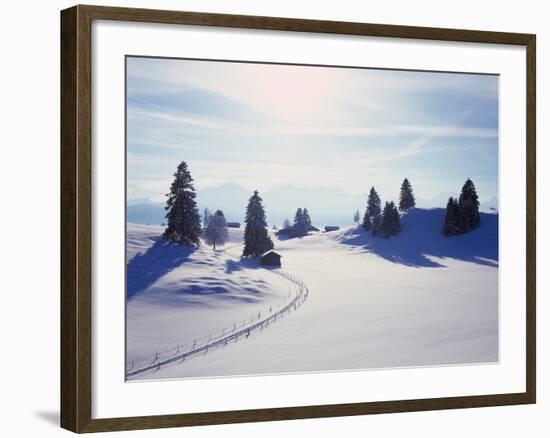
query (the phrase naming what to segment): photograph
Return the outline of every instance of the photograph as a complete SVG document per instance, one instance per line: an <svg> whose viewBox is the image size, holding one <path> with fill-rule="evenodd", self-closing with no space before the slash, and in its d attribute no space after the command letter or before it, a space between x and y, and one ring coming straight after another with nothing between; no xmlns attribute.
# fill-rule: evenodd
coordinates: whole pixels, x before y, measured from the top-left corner
<svg viewBox="0 0 550 438"><path fill-rule="evenodd" d="M402 70L343 65L288 64L225 60L125 56L126 173L125 285L126 321L125 379L133 381L333 372L465 365L480 366L499 363L499 74L468 72Z"/></svg>

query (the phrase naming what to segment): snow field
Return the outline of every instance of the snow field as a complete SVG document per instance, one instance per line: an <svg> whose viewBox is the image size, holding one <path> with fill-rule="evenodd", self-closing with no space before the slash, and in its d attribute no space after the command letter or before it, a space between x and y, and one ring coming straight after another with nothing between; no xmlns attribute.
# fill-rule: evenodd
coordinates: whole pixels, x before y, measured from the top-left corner
<svg viewBox="0 0 550 438"><path fill-rule="evenodd" d="M259 268L253 264L248 268L228 252L221 250L213 251L208 247L204 246L194 252L179 265L154 280L127 302L127 370L131 371L163 361L215 342L269 317L298 296L301 291L299 285L281 273ZM148 253L154 245L161 229L157 227L128 224L128 254L133 255L128 264L129 268L135 259ZM242 230L230 230L230 241L227 245L228 250L242 238ZM148 259L145 267L149 265Z"/></svg>
<svg viewBox="0 0 550 438"><path fill-rule="evenodd" d="M274 240L276 251L282 254L283 270L300 279L310 290L307 302L299 311L285 314L281 321L223 348L212 349L203 357L155 369L136 377L140 379L158 379L307 372L462 364L478 364L498 361L498 215L484 215L480 228L466 235L444 238L437 229L443 210L416 210L402 217L402 234L390 239L374 239L359 228L351 228L329 233L317 233L299 239ZM207 293L192 295L197 301L191 306L186 300L169 305L152 304L160 297L163 303L172 301L171 296L177 293L176 283L187 284L194 275L203 279L221 271L213 267L220 263L215 258L208 264L195 265L187 261L164 277L176 276L171 282L163 278L145 292L128 301L129 351L151 354L151 345L163 344L165 336L175 340L174 333L204 333L203 327L219 327L227 316L241 315L246 307L241 300L236 307L226 307L232 301ZM271 272L240 266L242 275L231 285L243 287L261 271L264 282L257 297L267 304L285 296L284 285L279 290ZM240 254L240 247L228 242L226 252L235 257ZM194 254L190 260L202 261L214 256L204 248L204 255ZM156 328L150 320L163 320L162 328ZM238 241L237 230L231 230L233 242ZM144 323L149 324L149 330L140 331Z"/></svg>

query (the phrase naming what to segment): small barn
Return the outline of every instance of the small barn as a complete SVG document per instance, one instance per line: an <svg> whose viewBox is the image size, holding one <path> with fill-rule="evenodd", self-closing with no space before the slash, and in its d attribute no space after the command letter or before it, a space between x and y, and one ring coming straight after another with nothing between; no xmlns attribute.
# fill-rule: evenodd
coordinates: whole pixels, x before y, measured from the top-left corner
<svg viewBox="0 0 550 438"><path fill-rule="evenodd" d="M272 250L269 250L261 256L260 261L261 265L274 266L281 266L281 255Z"/></svg>

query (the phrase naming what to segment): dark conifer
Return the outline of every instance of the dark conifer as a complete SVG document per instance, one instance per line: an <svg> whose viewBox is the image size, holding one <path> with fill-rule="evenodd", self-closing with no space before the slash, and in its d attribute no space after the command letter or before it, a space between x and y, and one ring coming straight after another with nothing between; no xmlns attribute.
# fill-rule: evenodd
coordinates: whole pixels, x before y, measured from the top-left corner
<svg viewBox="0 0 550 438"><path fill-rule="evenodd" d="M308 226L306 217L303 210L300 208L298 208L295 214L293 230L295 236L299 237L307 235L309 227Z"/></svg>
<svg viewBox="0 0 550 438"><path fill-rule="evenodd" d="M370 216L371 220L375 217L381 214L381 201L379 196L374 187L372 187L370 191L367 203L367 214Z"/></svg>
<svg viewBox="0 0 550 438"><path fill-rule="evenodd" d="M193 184L193 180L188 169L186 162L182 161L178 166L170 190L165 208L166 212L167 226L163 234L164 239L180 244L200 246L201 225L201 221L195 199L196 193Z"/></svg>
<svg viewBox="0 0 550 438"><path fill-rule="evenodd" d="M268 234L265 211L262 203L262 199L259 195L258 191L256 190L249 200L246 212L245 223L243 257L257 257L274 247L273 243Z"/></svg>
<svg viewBox="0 0 550 438"><path fill-rule="evenodd" d="M383 212L381 226L381 234L386 238L398 234L400 231L400 219L399 214L395 205L393 201L389 202L386 202Z"/></svg>
<svg viewBox="0 0 550 438"><path fill-rule="evenodd" d="M371 219L367 212L365 212L363 219L362 226L366 232L371 231L372 227L372 224Z"/></svg>
<svg viewBox="0 0 550 438"><path fill-rule="evenodd" d="M307 231L309 231L311 229L312 225L311 217L310 216L307 208L304 208L303 211L303 215L305 223L307 227Z"/></svg>
<svg viewBox="0 0 550 438"><path fill-rule="evenodd" d="M408 179L405 178L401 186L400 193L399 210L404 211L415 207L415 199L413 194L412 187Z"/></svg>
<svg viewBox="0 0 550 438"><path fill-rule="evenodd" d="M392 221L393 235L398 235L396 234L400 233L401 229L400 215L398 210L392 201Z"/></svg>
<svg viewBox="0 0 550 438"><path fill-rule="evenodd" d="M456 235L462 233L459 225L459 209L457 199L450 197L447 204L442 232L443 236L451 236Z"/></svg>
<svg viewBox="0 0 550 438"><path fill-rule="evenodd" d="M372 227L371 232L372 236L378 236L382 234L382 215L380 214L372 218Z"/></svg>
<svg viewBox="0 0 550 438"><path fill-rule="evenodd" d="M477 227L480 223L479 204L478 196L473 182L468 178L463 187L458 201L459 213L459 225L462 231L463 232L467 232Z"/></svg>

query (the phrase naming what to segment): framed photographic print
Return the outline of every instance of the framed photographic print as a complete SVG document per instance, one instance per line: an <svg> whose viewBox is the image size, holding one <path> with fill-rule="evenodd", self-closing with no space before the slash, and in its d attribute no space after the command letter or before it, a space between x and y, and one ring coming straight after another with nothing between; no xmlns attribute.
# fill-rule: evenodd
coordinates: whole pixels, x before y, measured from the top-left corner
<svg viewBox="0 0 550 438"><path fill-rule="evenodd" d="M151 428L535 403L535 35L510 33L87 6L76 6L61 12L62 285L61 292L61 422L63 427L76 432Z"/></svg>

